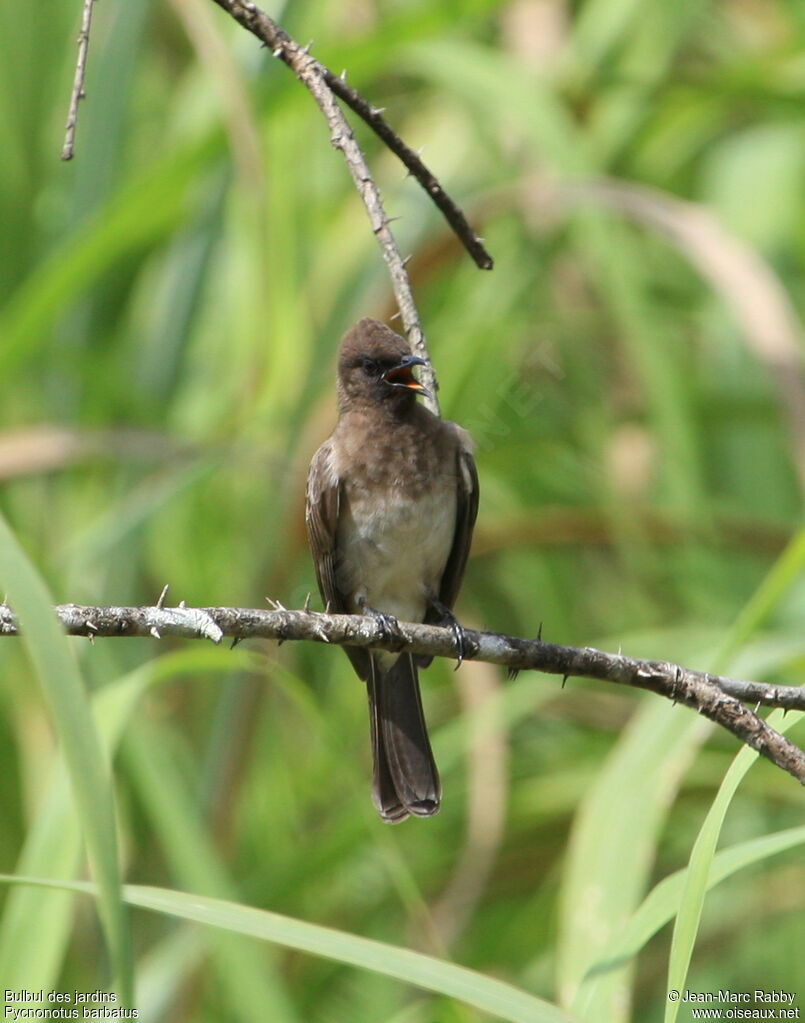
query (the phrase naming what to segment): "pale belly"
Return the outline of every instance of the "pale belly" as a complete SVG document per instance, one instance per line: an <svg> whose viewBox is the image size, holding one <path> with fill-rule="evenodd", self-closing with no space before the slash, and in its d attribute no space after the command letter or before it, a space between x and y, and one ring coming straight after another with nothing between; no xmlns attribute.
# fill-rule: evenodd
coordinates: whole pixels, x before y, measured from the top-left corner
<svg viewBox="0 0 805 1023"><path fill-rule="evenodd" d="M375 489L371 501L359 492L350 494L339 524L338 550L341 554L336 570L339 591L352 596L353 611L358 611L362 605L394 616L403 621L422 621L425 615L427 594L438 595L441 579L453 542L456 519L456 496L453 488L439 488L439 492L420 494L414 502L398 488L379 494Z"/></svg>

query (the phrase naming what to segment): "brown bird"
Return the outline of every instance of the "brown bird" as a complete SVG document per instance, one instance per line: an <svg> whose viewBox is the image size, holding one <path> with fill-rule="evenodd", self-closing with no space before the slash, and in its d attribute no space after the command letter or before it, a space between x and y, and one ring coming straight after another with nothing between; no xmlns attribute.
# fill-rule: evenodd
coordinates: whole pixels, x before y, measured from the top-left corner
<svg viewBox="0 0 805 1023"><path fill-rule="evenodd" d="M342 338L338 363L338 422L330 438L322 444L312 459L308 478L306 516L309 542L322 599L332 613L371 614L393 635L398 620L450 624L462 651L461 630L452 614L465 569L478 507L478 481L469 434L457 425L440 419L415 400L424 390L411 371L425 361L413 355L407 341L379 322L365 317ZM432 658L345 647L354 669L368 687L373 758L373 800L383 820L397 822L411 815L432 816L440 807L441 788L427 733L419 689L417 666L427 667Z"/></svg>

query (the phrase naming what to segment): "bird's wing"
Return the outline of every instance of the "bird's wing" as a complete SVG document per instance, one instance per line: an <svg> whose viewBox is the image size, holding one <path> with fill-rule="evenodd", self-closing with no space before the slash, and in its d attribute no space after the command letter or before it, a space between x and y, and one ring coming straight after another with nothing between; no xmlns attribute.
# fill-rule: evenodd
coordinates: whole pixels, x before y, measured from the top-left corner
<svg viewBox="0 0 805 1023"><path fill-rule="evenodd" d="M346 613L346 600L337 588L335 573L335 553L339 511L341 486L333 466L332 442L328 440L318 448L311 462L308 476L306 499L306 522L308 539L320 593L325 606L333 613Z"/></svg>
<svg viewBox="0 0 805 1023"><path fill-rule="evenodd" d="M442 578L439 595L440 602L452 610L459 593L471 545L472 535L478 511L479 495L479 482L474 458L472 452L472 443L467 433L456 426L459 435L456 454L456 523L453 543Z"/></svg>
<svg viewBox="0 0 805 1023"><path fill-rule="evenodd" d="M458 434L455 467L456 491L456 521L452 547L442 576L438 597L439 602L449 610L453 608L461 586L471 545L472 535L478 509L479 495L479 483L469 433L458 427L454 427ZM444 614L434 605L429 604L425 617L425 624L444 624ZM417 654L414 663L423 668L430 665L433 657Z"/></svg>
<svg viewBox="0 0 805 1023"><path fill-rule="evenodd" d="M341 482L334 468L333 460L332 441L328 440L317 450L311 462L308 477L306 499L306 523L309 543L320 593L326 610L335 614L345 614L350 612L346 595L339 590L337 583L337 535L341 496ZM370 670L369 653L361 648L344 647L358 675L366 681Z"/></svg>

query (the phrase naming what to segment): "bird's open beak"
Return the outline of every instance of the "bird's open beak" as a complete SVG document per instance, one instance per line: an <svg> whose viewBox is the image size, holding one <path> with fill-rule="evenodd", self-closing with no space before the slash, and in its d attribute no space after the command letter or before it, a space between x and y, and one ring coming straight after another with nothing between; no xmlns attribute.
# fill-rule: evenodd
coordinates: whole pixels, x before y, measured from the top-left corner
<svg viewBox="0 0 805 1023"><path fill-rule="evenodd" d="M392 386L407 389L427 396L429 393L413 375L413 367L417 366L426 365L426 361L420 357L410 355L402 357L401 363L385 372L383 379Z"/></svg>

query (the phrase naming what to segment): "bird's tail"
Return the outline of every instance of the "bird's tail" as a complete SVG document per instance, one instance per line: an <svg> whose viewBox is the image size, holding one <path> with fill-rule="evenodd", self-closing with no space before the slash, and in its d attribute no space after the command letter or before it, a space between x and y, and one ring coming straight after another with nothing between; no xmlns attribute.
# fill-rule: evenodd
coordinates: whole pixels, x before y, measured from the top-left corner
<svg viewBox="0 0 805 1023"><path fill-rule="evenodd" d="M401 821L410 815L430 816L439 811L441 791L438 773L430 746L421 701L417 671L410 654L402 654L390 668L384 669L375 657L371 657L371 668L367 681L374 766L373 785L373 800L382 818L390 822Z"/></svg>

